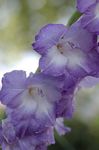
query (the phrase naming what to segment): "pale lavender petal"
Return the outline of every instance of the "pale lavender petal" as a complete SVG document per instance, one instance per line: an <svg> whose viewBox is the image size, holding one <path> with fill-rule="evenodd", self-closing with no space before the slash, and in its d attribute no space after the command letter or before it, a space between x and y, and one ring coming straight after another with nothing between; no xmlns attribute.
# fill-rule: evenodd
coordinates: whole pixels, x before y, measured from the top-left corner
<svg viewBox="0 0 99 150"><path fill-rule="evenodd" d="M62 118L57 118L56 121L55 128L59 135L62 136L60 135L65 135L66 133L71 131L71 129L65 126L64 123L64 119Z"/></svg>
<svg viewBox="0 0 99 150"><path fill-rule="evenodd" d="M80 82L79 86L83 88L90 88L99 84L99 78L88 76L86 77Z"/></svg>
<svg viewBox="0 0 99 150"><path fill-rule="evenodd" d="M50 58L50 53L49 55L50 52L48 52L48 55L43 55L45 56L41 57L39 65L41 70L44 74L47 74L52 75L53 74L55 76L59 76L65 74L66 70L65 67L66 69L66 60L65 60L61 57L58 59L57 53L56 55L52 54ZM48 50L51 51L49 50L54 51L51 49Z"/></svg>

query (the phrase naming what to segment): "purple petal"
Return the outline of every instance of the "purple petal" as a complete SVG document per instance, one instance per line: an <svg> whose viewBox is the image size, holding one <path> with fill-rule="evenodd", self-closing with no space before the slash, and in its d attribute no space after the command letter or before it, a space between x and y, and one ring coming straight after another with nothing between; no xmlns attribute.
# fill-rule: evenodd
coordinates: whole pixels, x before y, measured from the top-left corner
<svg viewBox="0 0 99 150"><path fill-rule="evenodd" d="M22 71L15 70L14 71L4 74L4 76L2 80L3 87L5 88L9 88L13 89L14 88L18 88L19 89L24 88L24 82L26 79L26 75L25 71L20 70Z"/></svg>
<svg viewBox="0 0 99 150"><path fill-rule="evenodd" d="M71 131L71 129L67 127L65 127L64 123L64 119L62 118L57 118L56 121L55 128L59 135L62 136L60 135L65 135L66 133Z"/></svg>
<svg viewBox="0 0 99 150"><path fill-rule="evenodd" d="M85 29L82 28L81 21L77 21L79 22L74 23L68 30L65 35L66 42L67 41L68 41L74 44L75 47L79 47L80 48L84 51L88 51L92 49L94 46L95 48L96 42L97 40L95 35L89 32Z"/></svg>
<svg viewBox="0 0 99 150"><path fill-rule="evenodd" d="M13 71L9 73L7 73L5 74L2 80L2 88L0 94L0 98L1 102L5 105L10 105L11 108L12 106L12 104L14 108L17 104L18 106L18 102L16 97L21 93L24 91L25 82L26 78L26 75L24 71ZM16 98L16 102L15 100Z"/></svg>
<svg viewBox="0 0 99 150"><path fill-rule="evenodd" d="M63 36L66 31L67 30L65 26L61 24L49 24L45 26L40 30L40 31L36 37L35 39L36 41L33 45L33 49L37 51L38 53L42 54L46 53L46 50L50 48L57 43L59 39Z"/></svg>
<svg viewBox="0 0 99 150"><path fill-rule="evenodd" d="M89 88L95 86L99 84L99 78L89 76L85 77L80 83L79 86L83 88Z"/></svg>
<svg viewBox="0 0 99 150"><path fill-rule="evenodd" d="M8 144L11 144L16 141L16 135L15 130L13 126L9 120L8 119L4 119L6 120L3 120L2 125L2 134Z"/></svg>
<svg viewBox="0 0 99 150"><path fill-rule="evenodd" d="M74 110L74 99L75 87L73 88L72 86L71 88L72 84L71 84L70 88L69 86L68 86L67 90L65 86L64 89L65 89L62 93L62 98L57 104L56 111L57 117L63 117L67 119L70 119L72 117Z"/></svg>
<svg viewBox="0 0 99 150"><path fill-rule="evenodd" d="M84 13L82 12L85 12L88 8L89 7L97 1L95 0L86 0L88 1L84 0L77 0L77 8L80 12Z"/></svg>
<svg viewBox="0 0 99 150"><path fill-rule="evenodd" d="M85 28L91 32L98 34L99 34L99 3L97 3L95 4L88 8L88 9L83 16L82 15L81 21L83 28Z"/></svg>

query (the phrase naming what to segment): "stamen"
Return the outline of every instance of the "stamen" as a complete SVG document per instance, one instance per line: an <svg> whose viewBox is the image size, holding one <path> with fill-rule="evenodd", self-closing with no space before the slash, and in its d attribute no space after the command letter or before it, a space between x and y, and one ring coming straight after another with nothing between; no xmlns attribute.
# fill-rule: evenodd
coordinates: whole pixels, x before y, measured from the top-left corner
<svg viewBox="0 0 99 150"><path fill-rule="evenodd" d="M32 95L30 96L34 95L33 92L33 87L31 87L28 89L29 95Z"/></svg>
<svg viewBox="0 0 99 150"><path fill-rule="evenodd" d="M42 90L43 89L41 89L37 87L32 87L32 86L28 88L29 95L31 96L38 95L42 97L44 96L44 94Z"/></svg>
<svg viewBox="0 0 99 150"><path fill-rule="evenodd" d="M63 53L63 48L62 44L58 44L57 47L57 48L62 55Z"/></svg>

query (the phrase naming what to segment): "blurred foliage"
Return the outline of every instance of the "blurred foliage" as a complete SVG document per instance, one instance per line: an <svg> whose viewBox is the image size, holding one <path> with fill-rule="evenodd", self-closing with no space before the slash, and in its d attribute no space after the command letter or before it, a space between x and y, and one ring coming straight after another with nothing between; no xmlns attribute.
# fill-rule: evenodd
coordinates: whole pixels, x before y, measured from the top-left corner
<svg viewBox="0 0 99 150"><path fill-rule="evenodd" d="M71 127L72 131L64 136L63 137L59 137L57 134L56 139L56 144L51 146L50 145L48 150L99 150L99 118L98 116L98 121L97 123L96 118L92 123L91 121L91 125L93 124L93 126L88 125L83 122L76 119L66 122L66 126L67 124Z"/></svg>
<svg viewBox="0 0 99 150"><path fill-rule="evenodd" d="M0 0L0 47L1 53L6 53L5 58L6 59L11 60L11 58L16 59L19 53L21 54L21 51L24 50L28 50L32 49L31 43L32 43L34 36L38 30L39 29L44 25L48 23L52 23L60 20L63 18L67 17L68 14L69 16L67 9L72 10L75 2L74 0Z"/></svg>

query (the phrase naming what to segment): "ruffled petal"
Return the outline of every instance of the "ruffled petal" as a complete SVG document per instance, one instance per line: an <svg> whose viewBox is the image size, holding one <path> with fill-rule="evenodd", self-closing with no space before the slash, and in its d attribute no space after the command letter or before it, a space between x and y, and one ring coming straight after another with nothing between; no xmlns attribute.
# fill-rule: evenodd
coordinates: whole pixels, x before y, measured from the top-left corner
<svg viewBox="0 0 99 150"><path fill-rule="evenodd" d="M37 52L41 54L45 54L47 49L51 48L51 47L57 43L59 39L63 36L66 31L67 30L65 26L61 24L49 24L43 27L35 38L36 42L34 43L33 44L33 49L37 51Z"/></svg>
<svg viewBox="0 0 99 150"><path fill-rule="evenodd" d="M15 107L19 104L19 100L16 98L24 91L25 87L26 73L23 71L13 71L9 73L7 73L5 74L2 80L2 88L0 92L0 99L3 104L11 107Z"/></svg>
<svg viewBox="0 0 99 150"><path fill-rule="evenodd" d="M62 136L60 135L65 135L66 133L71 131L71 129L70 128L65 126L64 123L64 119L62 118L57 118L56 121L55 128L59 135Z"/></svg>

